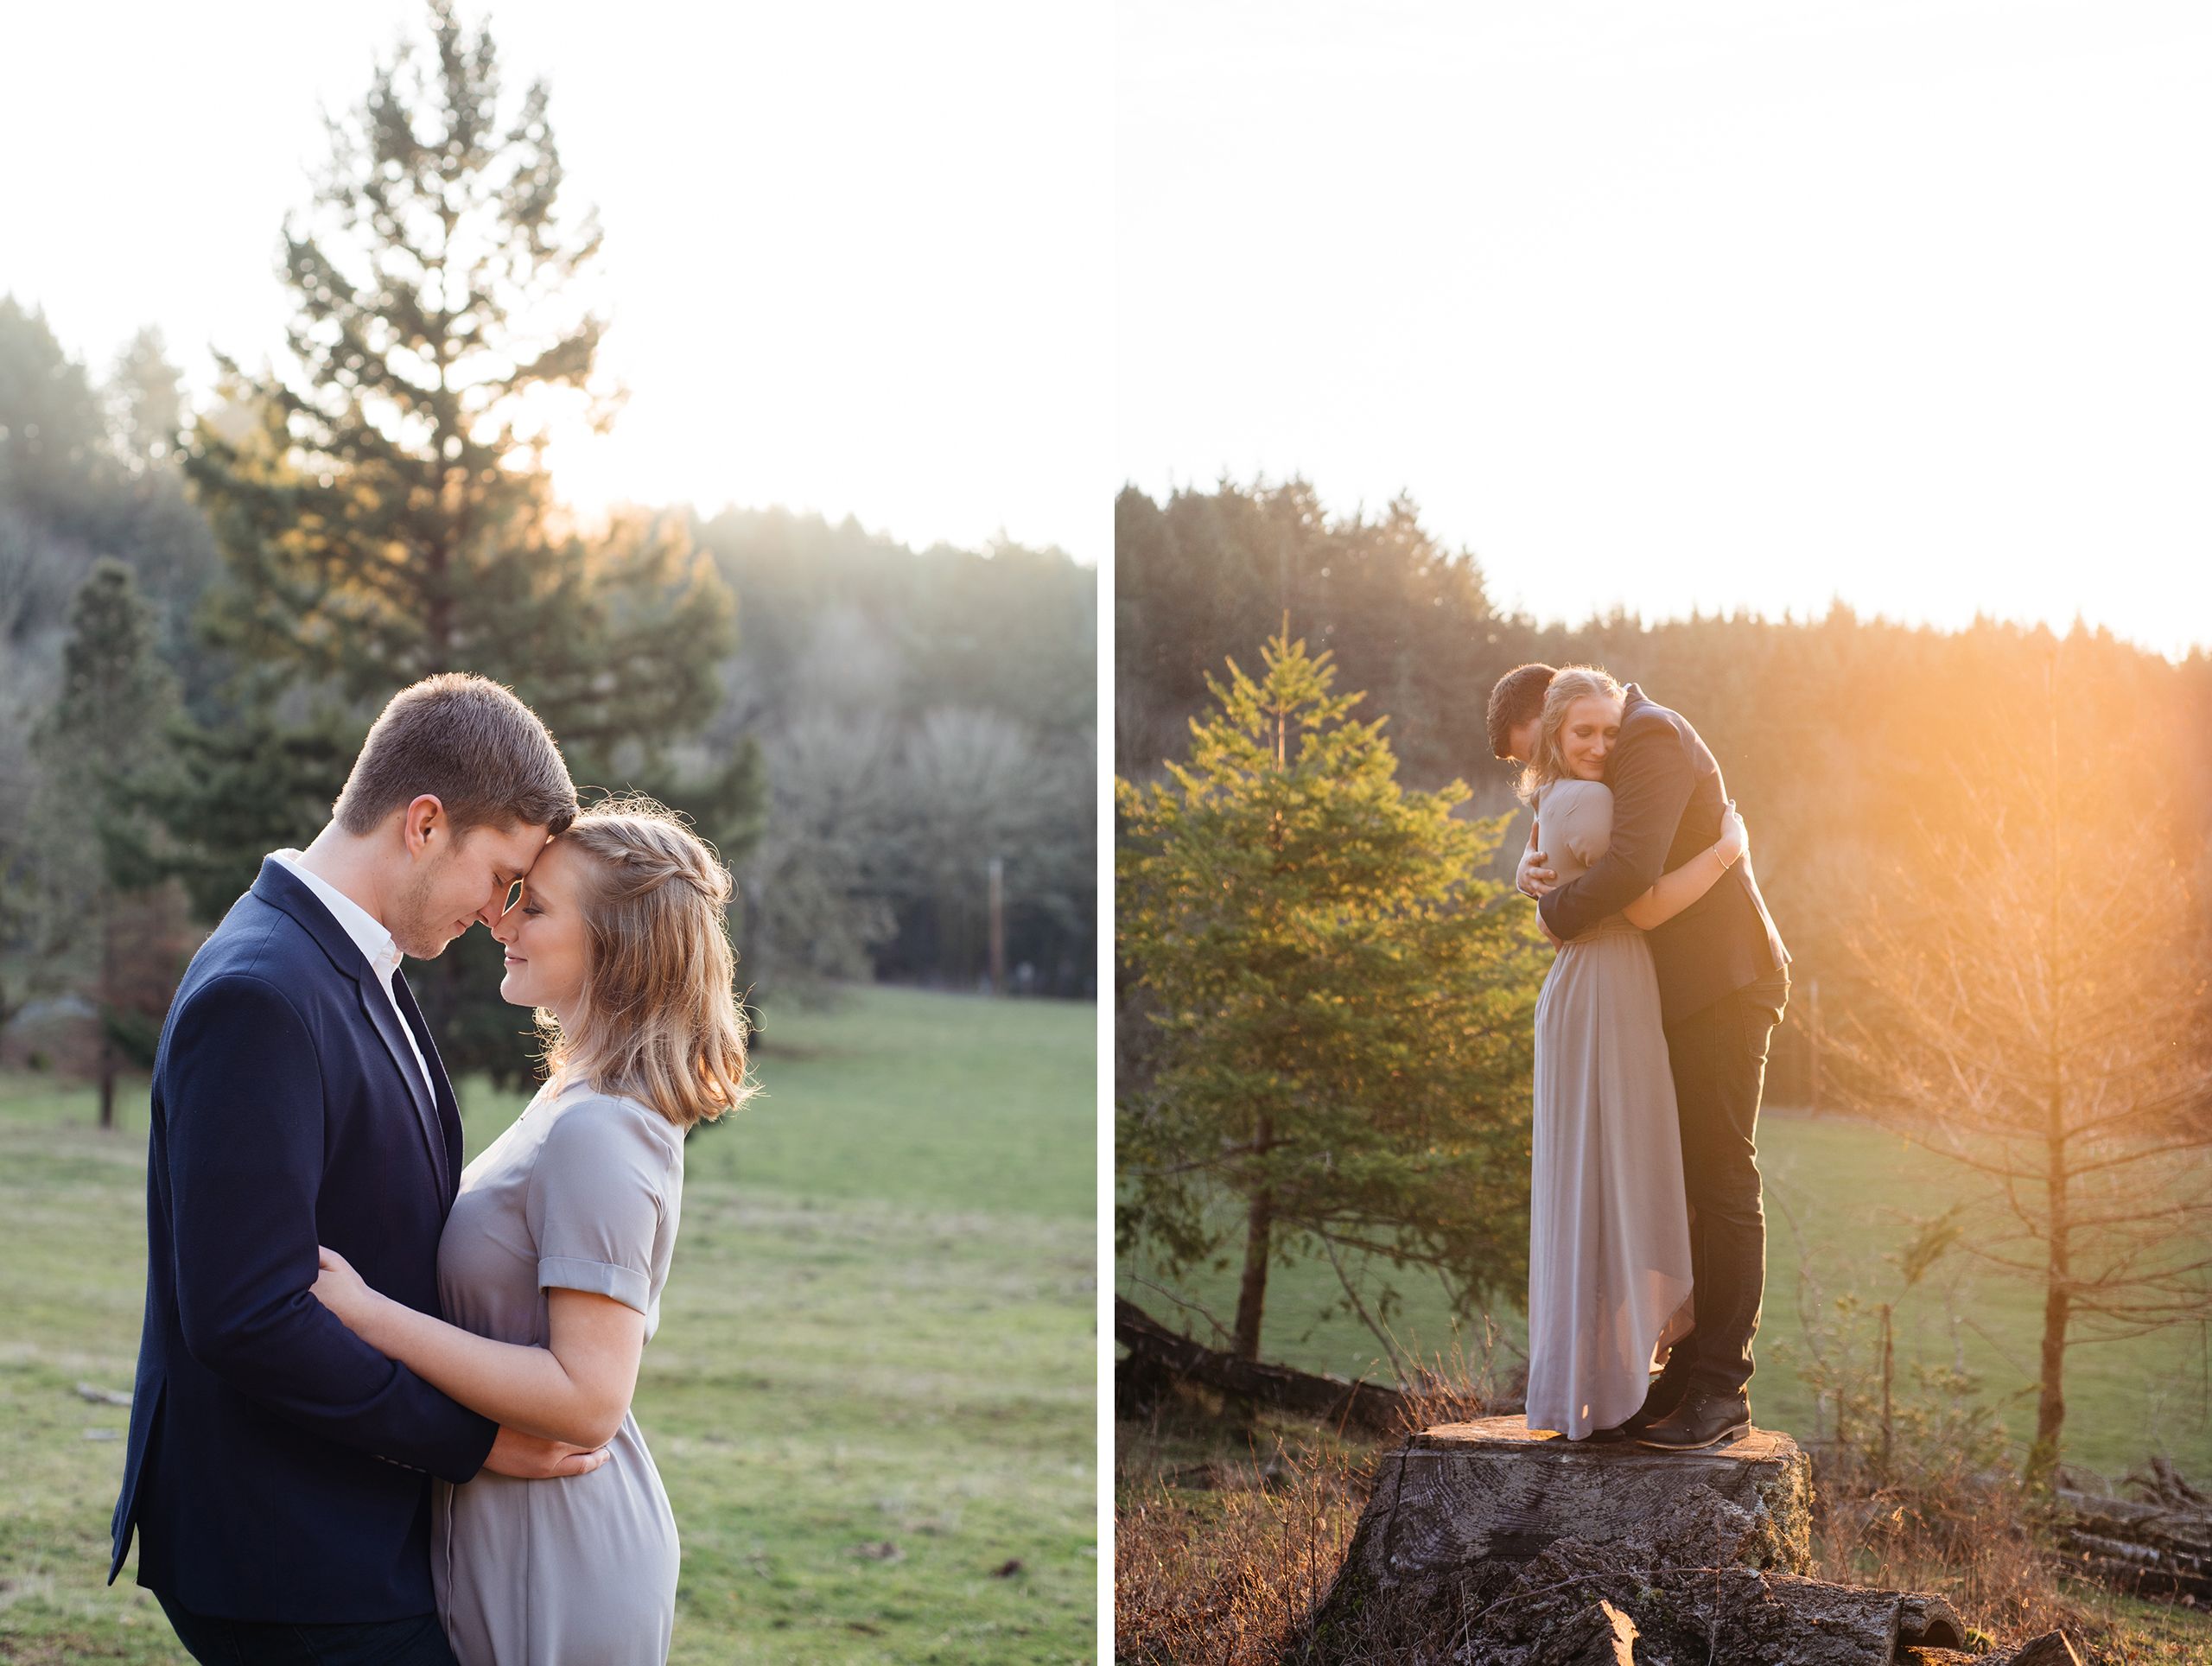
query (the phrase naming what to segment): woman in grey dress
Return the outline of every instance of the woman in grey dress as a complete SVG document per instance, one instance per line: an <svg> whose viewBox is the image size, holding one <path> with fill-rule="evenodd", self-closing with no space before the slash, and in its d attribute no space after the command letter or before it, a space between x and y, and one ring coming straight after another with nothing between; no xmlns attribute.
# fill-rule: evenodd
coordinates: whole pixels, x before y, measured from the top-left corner
<svg viewBox="0 0 2212 1666"><path fill-rule="evenodd" d="M1526 1423L1574 1439L1608 1434L1643 1405L1653 1365L1692 1326L1690 1249L1675 1094L1654 965L1643 933L1689 906L1743 854L1748 836L1732 804L1721 840L1669 874L1624 910L1560 946L1540 994L1535 1016ZM1560 671L1550 683L1521 793L1537 812L1530 839L1563 884L1596 863L1610 844L1613 800L1602 776L1618 731L1624 693L1605 672L1575 666Z"/></svg>
<svg viewBox="0 0 2212 1666"><path fill-rule="evenodd" d="M432 1571L445 1630L461 1666L645 1666L668 1656L678 1568L677 1532L665 1492L629 1407L645 1344L653 1334L679 1220L685 1130L748 1097L744 1040L723 917L731 881L710 848L652 801L631 800L588 811L545 847L494 933L506 949L504 998L537 1009L550 1078L515 1122L466 1169L439 1248L445 1323L377 1294L327 1250L315 1293L355 1332L463 1403L505 1425L607 1453L587 1474L532 1483L485 1473L462 1485L436 1485Z"/></svg>

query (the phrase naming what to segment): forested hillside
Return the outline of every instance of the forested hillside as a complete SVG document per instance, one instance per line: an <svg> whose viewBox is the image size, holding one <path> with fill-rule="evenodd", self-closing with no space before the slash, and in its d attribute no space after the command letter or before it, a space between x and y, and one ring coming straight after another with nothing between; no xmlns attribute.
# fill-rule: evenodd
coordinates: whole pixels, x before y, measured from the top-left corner
<svg viewBox="0 0 2212 1666"><path fill-rule="evenodd" d="M342 550L299 556L296 528L335 514L279 446L250 391L194 402L157 334L145 332L113 366L86 366L66 351L35 305L0 296L0 1027L26 1004L92 999L100 947L81 922L88 832L105 817L142 848L138 878L175 874L168 906L133 918L173 962L250 879L264 849L313 833L371 716L407 677L450 663L508 680L547 714L583 786L653 790L696 817L739 870L741 980L759 998L810 998L833 980L871 977L972 989L988 974L988 862L1001 859L1008 986L1035 994L1088 995L1093 952L1096 573L1056 550L911 549L886 536L779 510L622 510L599 537L574 536L542 480L509 516L493 563L441 576L413 565L404 592ZM104 614L151 660L157 697L130 709L131 779L63 783L62 677L77 601L104 557L122 563L130 595ZM502 1014L478 1011L432 975L425 998L462 1068L518 1069L524 1047ZM137 991L135 1034L166 1001L167 987ZM372 554L392 531L362 523L353 547Z"/></svg>
<svg viewBox="0 0 2212 1666"><path fill-rule="evenodd" d="M1204 677L1230 658L1255 670L1261 645L1287 618L1291 635L1333 653L1340 690L1366 692L1354 716L1382 716L1408 787L1435 788L1457 776L1474 789L1461 814L1483 817L1514 809L1511 768L1493 760L1485 734L1485 699L1496 677L1525 661L1598 664L1689 716L1710 744L1751 826L1758 880L1796 960L1792 1016L1777 1033L1769 1101L1801 1104L1815 1089L1809 1046L1815 986L1825 1028L1847 1020L1860 967L1844 945L1872 898L1902 883L1895 868L1940 879L1947 859L1963 887L1975 841L1994 819L2021 812L2056 730L2070 820L2102 830L2108 864L2081 882L2128 884L2163 893L2201 962L2208 940L2201 899L2212 875L2212 659L2200 651L2181 664L2080 626L2066 634L1986 620L1955 633L1860 618L1840 605L1817 619L1594 617L1575 626L1542 626L1493 607L1479 558L1439 544L1407 500L1368 517L1330 517L1308 483L1178 493L1163 503L1129 487L1116 500L1115 745L1117 773L1145 781L1189 746L1188 719L1207 703ZM1508 871L1527 830L1521 819L1493 862ZM1990 595L2003 595L2002 559L1992 562ZM2177 964L2178 982L2202 974Z"/></svg>

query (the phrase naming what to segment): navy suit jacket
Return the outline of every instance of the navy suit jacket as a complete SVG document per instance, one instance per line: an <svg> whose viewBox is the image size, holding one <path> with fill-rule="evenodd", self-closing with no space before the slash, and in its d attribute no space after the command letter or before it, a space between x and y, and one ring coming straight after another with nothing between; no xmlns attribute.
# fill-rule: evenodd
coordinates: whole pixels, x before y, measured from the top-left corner
<svg viewBox="0 0 2212 1666"><path fill-rule="evenodd" d="M1633 684L1628 685L1618 735L1607 767L1614 803L1611 848L1588 871L1546 895L1539 905L1543 919L1559 938L1572 938L1632 902L1661 878L1719 839L1727 800L1718 763L1694 729L1681 715L1651 701ZM1759 893L1748 855L1736 862L1699 900L1644 936L1655 962L1664 1022L1672 1025L1787 963L1789 957Z"/></svg>
<svg viewBox="0 0 2212 1666"><path fill-rule="evenodd" d="M461 1123L450 1086L410 996L404 1004L435 1089L427 1095L403 1030L362 951L300 878L272 857L192 961L168 1013L153 1071L148 1191L149 1262L146 1304L123 1483L113 1516L111 1583L138 1529L139 1582L198 1615L269 1622L370 1622L434 1612L429 1561L429 1478L466 1481L480 1469L498 1429L354 1336L312 1295L320 1243L345 1256L372 1288L423 1313L439 1313L436 1250L461 1170Z"/></svg>

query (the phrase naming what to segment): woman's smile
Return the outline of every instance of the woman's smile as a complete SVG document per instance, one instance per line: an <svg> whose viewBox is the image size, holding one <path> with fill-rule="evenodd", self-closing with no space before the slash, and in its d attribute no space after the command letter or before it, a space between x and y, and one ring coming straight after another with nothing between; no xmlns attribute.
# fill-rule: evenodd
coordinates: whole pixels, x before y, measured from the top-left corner
<svg viewBox="0 0 2212 1666"><path fill-rule="evenodd" d="M1557 743L1565 775L1599 782L1605 779L1606 760L1618 736L1620 709L1615 701L1602 693L1578 697L1568 709L1559 729Z"/></svg>

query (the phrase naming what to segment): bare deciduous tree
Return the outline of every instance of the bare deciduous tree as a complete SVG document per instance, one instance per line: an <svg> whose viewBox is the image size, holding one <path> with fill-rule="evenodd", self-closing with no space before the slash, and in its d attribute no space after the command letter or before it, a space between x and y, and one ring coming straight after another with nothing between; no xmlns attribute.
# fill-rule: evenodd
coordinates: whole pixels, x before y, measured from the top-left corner
<svg viewBox="0 0 2212 1666"><path fill-rule="evenodd" d="M2044 1299L2037 1422L2029 1478L2046 1481L2056 1466L2065 1411L2063 1363L2073 1343L2131 1336L2212 1313L2212 1095L2203 1042L2207 996L2182 819L2162 792L2156 744L2134 745L2147 715L2084 681L2056 644L2038 689L1999 707L2002 751L1960 759L1949 803L1932 805L1842 934L1859 988L1835 1045L1847 1101L1983 1181L1965 1249L2004 1274L2040 1283ZM2103 784L2085 793L2085 772Z"/></svg>

